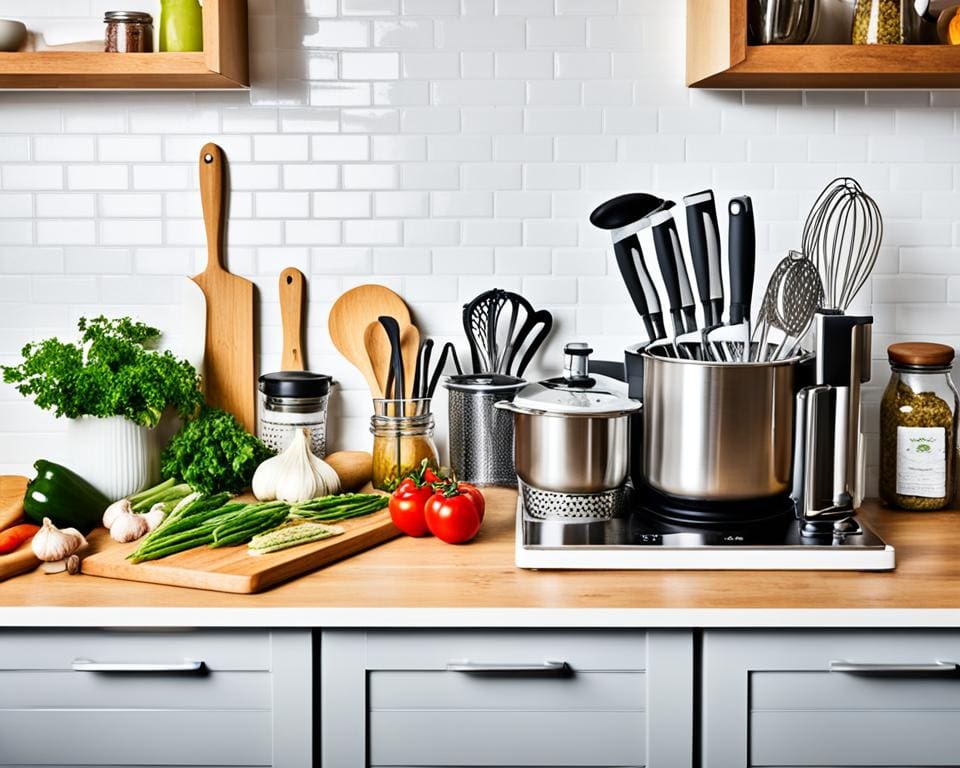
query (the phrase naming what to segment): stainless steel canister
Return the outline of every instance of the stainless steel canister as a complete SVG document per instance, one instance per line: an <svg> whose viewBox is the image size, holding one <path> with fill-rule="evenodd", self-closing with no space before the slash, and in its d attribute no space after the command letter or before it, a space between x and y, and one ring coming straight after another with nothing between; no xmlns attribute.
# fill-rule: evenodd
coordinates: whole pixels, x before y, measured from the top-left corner
<svg viewBox="0 0 960 768"><path fill-rule="evenodd" d="M517 480L514 462L514 421L511 413L495 408L497 402L513 400L516 394L525 384L524 379L498 374L466 374L449 377L444 383L449 397L449 437L451 466L459 479L477 485L516 486Z"/></svg>
<svg viewBox="0 0 960 768"><path fill-rule="evenodd" d="M799 368L804 358L764 363L724 364L666 357L663 349L643 353L644 365L643 447L639 478L657 491L677 498L696 501L727 501L765 499L789 492L793 475L793 441L795 396L799 388Z"/></svg>

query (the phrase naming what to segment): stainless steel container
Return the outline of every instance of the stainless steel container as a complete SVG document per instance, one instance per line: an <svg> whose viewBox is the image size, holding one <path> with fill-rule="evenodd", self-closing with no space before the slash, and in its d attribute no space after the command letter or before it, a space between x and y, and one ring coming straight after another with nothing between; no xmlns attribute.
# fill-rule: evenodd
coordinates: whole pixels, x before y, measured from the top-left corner
<svg viewBox="0 0 960 768"><path fill-rule="evenodd" d="M629 473L630 417L639 410L641 404L628 398L623 383L601 376L586 375L587 355L592 351L584 345L568 344L565 348L567 359L564 376L527 386L519 393L514 401L497 403L497 408L514 412L514 457L517 475L523 483L543 492L567 494L592 494L615 490L623 486Z"/></svg>
<svg viewBox="0 0 960 768"><path fill-rule="evenodd" d="M777 44L801 44L807 42L812 30L817 8L816 0L749 0L748 13L749 41L754 45Z"/></svg>
<svg viewBox="0 0 960 768"><path fill-rule="evenodd" d="M793 441L795 397L799 388L798 370L803 358L763 363L723 364L665 357L663 348L643 353L644 375L643 451L639 469L640 479L655 490L673 497L698 502L754 500L786 495L793 479Z"/></svg>
<svg viewBox="0 0 960 768"><path fill-rule="evenodd" d="M448 391L450 463L458 479L480 486L490 485L516 487L517 477L514 462L514 420L509 412L495 408L497 402L513 400L516 394L526 383L523 379L499 374L466 374L449 377L444 384Z"/></svg>

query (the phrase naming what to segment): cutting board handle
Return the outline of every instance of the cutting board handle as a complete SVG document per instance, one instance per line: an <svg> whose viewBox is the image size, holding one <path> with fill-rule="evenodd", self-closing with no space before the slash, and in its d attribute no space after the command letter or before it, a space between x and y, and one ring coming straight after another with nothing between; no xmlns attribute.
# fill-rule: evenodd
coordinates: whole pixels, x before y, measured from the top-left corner
<svg viewBox="0 0 960 768"><path fill-rule="evenodd" d="M207 143L202 147L199 158L199 182L208 249L208 259L205 271L225 271L222 258L223 248L225 211L224 201L225 156L221 147L214 143Z"/></svg>
<svg viewBox="0 0 960 768"><path fill-rule="evenodd" d="M280 272L279 285L279 294L283 333L283 346L281 364L281 369L287 371L305 371L305 365L302 346L302 313L305 279L303 273L291 266Z"/></svg>

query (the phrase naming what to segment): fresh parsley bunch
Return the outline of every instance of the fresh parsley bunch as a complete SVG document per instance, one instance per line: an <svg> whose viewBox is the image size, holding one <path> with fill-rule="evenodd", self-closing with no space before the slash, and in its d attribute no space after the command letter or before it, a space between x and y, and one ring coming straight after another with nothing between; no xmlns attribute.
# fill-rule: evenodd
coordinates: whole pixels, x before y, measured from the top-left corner
<svg viewBox="0 0 960 768"><path fill-rule="evenodd" d="M135 423L147 427L156 427L166 407L173 407L184 419L194 414L203 401L197 372L189 362L177 359L174 354L148 349L162 335L159 330L129 318L111 319L101 316L90 320L81 317L77 325L82 336L79 343L65 343L56 338L27 344L22 350L23 361L19 365L2 367L4 382L15 384L21 395L33 397L36 405L45 410L53 410L57 417L75 418L86 415L98 417L122 416Z"/></svg>
<svg viewBox="0 0 960 768"><path fill-rule="evenodd" d="M164 477L180 477L195 490L207 494L225 491L237 493L249 486L255 471L261 462L272 456L273 452L256 437L247 432L230 413L205 405L195 419L187 421L165 449L161 458L161 472Z"/></svg>

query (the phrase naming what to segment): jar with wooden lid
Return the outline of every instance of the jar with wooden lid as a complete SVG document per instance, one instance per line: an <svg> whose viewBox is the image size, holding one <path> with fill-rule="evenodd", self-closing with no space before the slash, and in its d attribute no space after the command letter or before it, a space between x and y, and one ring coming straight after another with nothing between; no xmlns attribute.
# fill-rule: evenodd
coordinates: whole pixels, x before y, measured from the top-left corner
<svg viewBox="0 0 960 768"><path fill-rule="evenodd" d="M950 374L955 354L953 347L940 344L911 342L891 345L887 350L892 372L881 402L880 494L885 503L911 510L936 510L948 506L954 498L958 417L960 396Z"/></svg>

